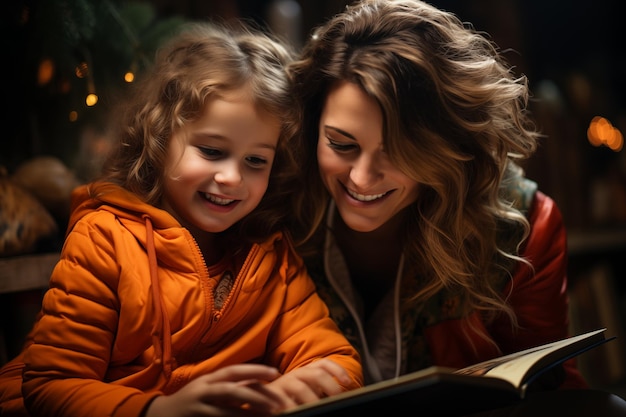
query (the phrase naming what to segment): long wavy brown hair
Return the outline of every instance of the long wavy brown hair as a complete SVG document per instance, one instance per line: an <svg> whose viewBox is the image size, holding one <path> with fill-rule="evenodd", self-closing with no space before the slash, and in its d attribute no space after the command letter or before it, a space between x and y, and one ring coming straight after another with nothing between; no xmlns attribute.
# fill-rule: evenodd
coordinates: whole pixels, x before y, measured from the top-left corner
<svg viewBox="0 0 626 417"><path fill-rule="evenodd" d="M516 255L519 247L528 234L529 222L502 194L507 177L517 169L515 162L529 157L535 150L540 136L527 112L529 93L526 77L515 75L494 43L452 14L417 0L365 0L351 6L315 30L298 60L290 68L295 93L303 104L300 158L307 184L307 193L296 201L295 211L301 222L293 228L303 256L321 250L320 237L329 196L320 178L316 153L319 120L328 91L339 82L346 81L357 84L380 105L383 117L383 141L390 159L405 175L420 183L420 196L407 212L403 240L409 273L420 278L420 290L411 298L417 303L425 300L444 288L460 292L466 313L478 309L489 317L503 311L516 323L514 314L493 284L493 276L510 269L511 262L527 262ZM501 245L498 232L505 224L521 230L512 245Z"/></svg>
<svg viewBox="0 0 626 417"><path fill-rule="evenodd" d="M137 194L148 203L159 206L162 198L166 150L176 131L198 118L210 96L242 88L248 89L259 107L282 121L281 132L266 194L257 208L234 226L235 236L258 242L282 227L289 212L285 202L293 193L298 170L291 149L291 143L298 128L297 106L289 87L286 66L293 60L294 54L289 45L275 38L268 33L242 22L227 24L207 23L190 23L159 50L150 73L142 78L130 96L130 101L116 113L120 118L118 140L111 155L104 163L102 179L116 183Z"/></svg>

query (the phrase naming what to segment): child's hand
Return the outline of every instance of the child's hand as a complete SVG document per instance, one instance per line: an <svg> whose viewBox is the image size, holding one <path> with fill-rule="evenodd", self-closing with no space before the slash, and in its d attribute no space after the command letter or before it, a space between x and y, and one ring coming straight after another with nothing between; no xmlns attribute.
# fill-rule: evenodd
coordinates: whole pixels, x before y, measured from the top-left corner
<svg viewBox="0 0 626 417"><path fill-rule="evenodd" d="M193 416L248 417L270 416L279 412L285 408L285 400L280 394L266 388L266 382L274 380L281 375L275 368L256 364L239 364L225 367L217 371L195 379L175 393L155 398L146 411L144 417L189 417Z"/></svg>
<svg viewBox="0 0 626 417"><path fill-rule="evenodd" d="M310 364L294 370L267 384L266 387L274 392L282 398L285 403L285 409L289 409L298 405L318 400L325 397L337 394L346 390L342 387L351 387L352 381L346 371L341 366L329 359L321 359Z"/></svg>

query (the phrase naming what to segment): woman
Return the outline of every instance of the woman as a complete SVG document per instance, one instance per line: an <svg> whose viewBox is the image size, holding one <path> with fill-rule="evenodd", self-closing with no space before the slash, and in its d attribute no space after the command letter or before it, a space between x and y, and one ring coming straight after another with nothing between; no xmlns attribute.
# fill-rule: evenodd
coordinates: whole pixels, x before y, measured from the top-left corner
<svg viewBox="0 0 626 417"><path fill-rule="evenodd" d="M300 222L293 229L310 272L337 323L361 353L367 383L388 379L432 365L460 368L492 358L567 337L569 326L566 269L566 237L561 215L553 200L538 190L535 183L525 178L517 163L533 155L540 137L527 113L528 90L526 77L516 77L493 43L451 14L417 0L362 0L318 27L291 68L295 94L304 102L302 165L307 183L306 194L294 199ZM563 373L535 388L588 388L573 360L563 366Z"/></svg>

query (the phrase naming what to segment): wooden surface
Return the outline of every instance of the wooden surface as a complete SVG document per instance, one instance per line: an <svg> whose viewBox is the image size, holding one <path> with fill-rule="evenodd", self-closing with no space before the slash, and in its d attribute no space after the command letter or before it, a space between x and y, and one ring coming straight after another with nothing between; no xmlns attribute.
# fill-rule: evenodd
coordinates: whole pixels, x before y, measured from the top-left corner
<svg viewBox="0 0 626 417"><path fill-rule="evenodd" d="M26 255L7 258L0 258L0 293L7 293L38 289L47 288L50 275L59 258L59 253L47 253L49 254Z"/></svg>

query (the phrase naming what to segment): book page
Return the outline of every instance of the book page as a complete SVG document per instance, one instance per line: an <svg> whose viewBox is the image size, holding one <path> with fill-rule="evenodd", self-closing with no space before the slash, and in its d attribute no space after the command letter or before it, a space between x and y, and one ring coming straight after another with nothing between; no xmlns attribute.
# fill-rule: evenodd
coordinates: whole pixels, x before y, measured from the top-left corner
<svg viewBox="0 0 626 417"><path fill-rule="evenodd" d="M507 381L519 388L523 384L531 369L545 358L549 357L551 361L542 365L547 366L553 362L558 362L560 358L565 358L579 350L584 350L585 346L592 345L597 338L592 337L602 333L607 329L601 329L595 331L522 351L483 362L457 371L458 374L482 375L499 378Z"/></svg>
<svg viewBox="0 0 626 417"><path fill-rule="evenodd" d="M344 417L352 415L384 415L395 406L402 406L409 410L415 410L426 407L439 410L447 416L466 414L492 408L502 407L517 401L524 396L525 389L521 386L527 382L529 377L540 374L540 371L607 341L604 334L605 329L595 331L497 358L458 370L442 367L433 366L391 379L370 384L366 386L298 406L293 409L282 413L280 417Z"/></svg>

